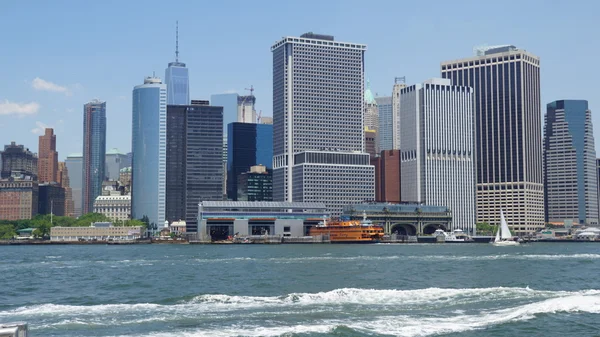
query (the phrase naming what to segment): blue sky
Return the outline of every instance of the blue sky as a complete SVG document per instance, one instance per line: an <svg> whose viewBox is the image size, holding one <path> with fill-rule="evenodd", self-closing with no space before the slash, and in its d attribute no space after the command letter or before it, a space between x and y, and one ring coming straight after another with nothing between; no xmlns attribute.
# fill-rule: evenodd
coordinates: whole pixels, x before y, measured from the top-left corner
<svg viewBox="0 0 600 337"><path fill-rule="evenodd" d="M180 20L180 60L187 64L190 74L190 95L192 99L209 99L211 94L235 91L245 93L244 88L254 85L258 109L268 116L272 114L272 63L270 46L283 36L297 36L308 31L334 35L337 40L367 44L366 71L373 91L381 96L390 94L395 76L406 76L409 85L439 75L439 62L471 56L477 45L513 44L541 57L542 106L555 99L587 99L594 116L596 146L600 151L600 69L596 64L600 49L599 29L596 22L600 7L599 1L422 1L356 1L352 0L256 1L66 1L30 1L2 0L0 7L0 145L15 141L37 152L39 131L45 126L55 127L59 159L82 149L83 104L95 98L107 101L107 148L116 147L125 152L131 148L131 90L153 72L163 78L167 63L174 59L175 20Z"/></svg>

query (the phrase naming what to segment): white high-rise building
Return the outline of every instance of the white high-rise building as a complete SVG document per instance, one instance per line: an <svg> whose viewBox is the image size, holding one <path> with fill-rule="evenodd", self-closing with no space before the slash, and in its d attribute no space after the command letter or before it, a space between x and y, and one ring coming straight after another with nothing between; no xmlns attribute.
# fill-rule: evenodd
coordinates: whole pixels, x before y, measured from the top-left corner
<svg viewBox="0 0 600 337"><path fill-rule="evenodd" d="M273 199L279 201L316 201L325 203L332 215L340 215L345 204L374 200L374 167L369 164L369 156L363 152L364 74L364 53L367 47L361 44L335 41L333 36L308 33L298 37L285 37L271 48L273 55L273 117L274 123L273 148L274 152L273 173Z"/></svg>
<svg viewBox="0 0 600 337"><path fill-rule="evenodd" d="M132 134L132 178L131 197L132 219L140 219L144 216L148 217L151 223L162 226L165 220L166 182L166 135L167 113L167 86L161 82L160 78L152 77L147 77L142 85L134 86L133 95Z"/></svg>
<svg viewBox="0 0 600 337"><path fill-rule="evenodd" d="M477 56L441 63L441 76L450 79L454 85L469 86L474 88L477 191L477 222L500 224L500 211L502 210L509 226L513 227L513 232L517 234L531 233L544 227L544 200L541 109L540 92L540 59L531 53L511 45L477 48Z"/></svg>
<svg viewBox="0 0 600 337"><path fill-rule="evenodd" d="M469 87L451 85L451 80L435 78L419 84L400 89L400 117L402 121L401 138L402 149L401 154L401 194L404 201L422 202L431 205L447 206L452 212L452 229L461 229L471 232L475 226L475 177L474 168L473 89Z"/></svg>
<svg viewBox="0 0 600 337"><path fill-rule="evenodd" d="M255 108L255 103L256 99L254 95L249 95L247 96L238 96L237 115L237 122L242 123L257 123L257 116Z"/></svg>

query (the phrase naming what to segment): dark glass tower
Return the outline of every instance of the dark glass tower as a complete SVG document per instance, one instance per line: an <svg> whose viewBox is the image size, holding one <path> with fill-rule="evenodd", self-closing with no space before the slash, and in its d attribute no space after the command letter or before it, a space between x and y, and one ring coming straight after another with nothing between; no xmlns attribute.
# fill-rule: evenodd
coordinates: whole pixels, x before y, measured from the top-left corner
<svg viewBox="0 0 600 337"><path fill-rule="evenodd" d="M102 195L102 182L104 178L106 142L106 102L102 102L97 100L94 100L84 105L84 126L83 135L84 139L83 154L83 182L82 187L83 191L82 212L84 214L89 213L93 211L93 204L97 196Z"/></svg>
<svg viewBox="0 0 600 337"><path fill-rule="evenodd" d="M166 179L167 183L166 192L166 220L170 222L182 220L186 221L188 232L196 232L197 226L198 205L202 201L217 201L222 200L223 174L223 108L206 105L199 104L187 105L168 105L167 110L167 124Z"/></svg>
<svg viewBox="0 0 600 337"><path fill-rule="evenodd" d="M239 123L230 123L228 126L227 175L227 198L234 201L238 200L238 179L242 173L248 172L252 166L259 165L265 166L268 170L272 169L273 147L273 125L269 124Z"/></svg>

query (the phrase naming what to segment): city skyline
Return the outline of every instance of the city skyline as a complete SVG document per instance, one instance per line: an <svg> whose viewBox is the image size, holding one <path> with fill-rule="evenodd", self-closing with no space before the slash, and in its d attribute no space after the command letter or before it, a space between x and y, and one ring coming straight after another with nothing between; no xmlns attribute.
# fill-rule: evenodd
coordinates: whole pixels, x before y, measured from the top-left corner
<svg viewBox="0 0 600 337"><path fill-rule="evenodd" d="M323 13L313 13L308 5L291 3L268 10L270 2L257 4L250 9L252 15L271 18L269 25L258 25L242 28L243 23L232 20L219 36L208 35L204 32L221 16L200 23L194 19L193 10L183 12L174 6L165 8L163 23L149 27L139 24L153 11L152 6L142 9L132 4L124 5L115 13L117 24L109 30L97 31L82 23L87 12L103 5L73 3L69 13L62 13L60 6L13 3L4 7L0 28L6 29L23 20L23 15L53 15L59 20L64 16L77 18L48 28L43 34L35 35L43 23L33 20L31 26L15 33L9 44L17 53L0 55L0 63L12 65L3 71L4 77L12 80L0 84L0 127L7 143L13 140L37 152L37 138L44 126L55 127L55 133L60 135L57 146L60 161L83 146L83 136L76 126L81 125L80 106L95 96L111 105L107 119L123 121L109 126L107 148L119 148L129 152L131 131L128 127L131 107L130 89L153 71L161 75L166 63L173 60L174 41L173 26L179 19L180 53L190 71L190 98L207 99L213 94L234 91L241 95L246 94L245 88L254 85L258 111L262 110L264 116L271 116L272 87L269 46L283 36L295 36L307 31L321 32L334 35L343 41L360 41L368 46L365 62L366 77L370 79L374 95L389 96L395 76L406 76L409 85L438 75L439 62L468 56L473 47L482 44L515 44L541 57L542 104L561 99L588 99L592 112L598 102L595 98L597 69L586 67L582 53L572 53L583 44L599 49L594 42L592 20L584 20L599 7L594 2L576 18L570 15L574 9L565 4L540 5L535 2L519 3L519 11L512 10L511 2L499 9L498 15L491 18L478 18L456 9L425 8L423 4L391 3L389 12L376 14L381 18L371 25L361 28L334 18L356 14L357 9L345 2L331 1L323 5ZM403 29L419 28L420 37L404 36L400 46L395 46L383 32L390 31L394 20L383 20L397 10L415 12ZM314 18L310 20L274 18L268 14L272 11L306 13L311 12ZM544 19L554 12L566 13L566 19L578 23L559 28ZM500 31L494 28L504 14L510 14L515 24ZM82 51L101 42L106 44L97 56ZM489 10L490 5L473 2L468 8L472 12ZM228 4L208 4L217 13L224 12ZM451 31L470 30L468 38L457 38ZM553 42L561 38L566 40L559 49ZM116 31L131 31L137 38L121 34ZM146 45L153 45L153 53L147 54ZM531 22L536 22L536 31L530 32ZM250 51L239 57L239 49ZM248 13L232 13L234 18ZM593 121L600 124L600 119L593 115ZM246 33L251 33L253 38L247 40ZM406 45L414 51L406 53ZM532 34L520 34L526 30Z"/></svg>

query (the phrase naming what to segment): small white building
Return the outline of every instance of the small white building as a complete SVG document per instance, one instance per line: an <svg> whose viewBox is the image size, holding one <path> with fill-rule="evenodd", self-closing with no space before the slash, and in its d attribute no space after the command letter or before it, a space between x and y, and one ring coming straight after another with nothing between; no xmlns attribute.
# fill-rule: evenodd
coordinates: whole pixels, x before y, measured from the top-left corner
<svg viewBox="0 0 600 337"><path fill-rule="evenodd" d="M131 215L131 195L109 195L107 196L98 196L94 203L94 212L102 214L106 216L114 221L120 220L121 221L129 220Z"/></svg>

